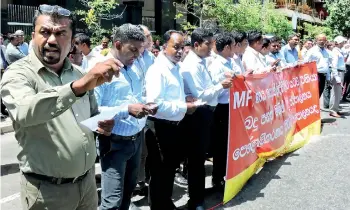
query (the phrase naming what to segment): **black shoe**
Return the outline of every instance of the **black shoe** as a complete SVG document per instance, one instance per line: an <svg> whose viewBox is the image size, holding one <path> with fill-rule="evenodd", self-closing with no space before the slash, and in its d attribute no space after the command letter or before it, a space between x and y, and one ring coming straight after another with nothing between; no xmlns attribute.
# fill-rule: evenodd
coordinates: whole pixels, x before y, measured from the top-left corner
<svg viewBox="0 0 350 210"><path fill-rule="evenodd" d="M346 98L343 98L341 101L343 102L350 103L350 100Z"/></svg>
<svg viewBox="0 0 350 210"><path fill-rule="evenodd" d="M181 173L176 173L175 176L175 183L180 184L178 185L183 185L187 186L188 184L188 180L184 177L183 177Z"/></svg>
<svg viewBox="0 0 350 210"><path fill-rule="evenodd" d="M146 182L139 182L136 187L136 188L133 193L135 195L144 196L148 196L148 186L144 183Z"/></svg>
<svg viewBox="0 0 350 210"><path fill-rule="evenodd" d="M216 191L224 191L225 186L225 182L224 180L218 181L214 181L213 179L212 183L213 189Z"/></svg>
<svg viewBox="0 0 350 210"><path fill-rule="evenodd" d="M189 200L187 204L188 210L204 210L207 209L203 206L205 205L199 204L195 205Z"/></svg>
<svg viewBox="0 0 350 210"><path fill-rule="evenodd" d="M133 203L131 203L129 207L129 210L142 210L138 207Z"/></svg>

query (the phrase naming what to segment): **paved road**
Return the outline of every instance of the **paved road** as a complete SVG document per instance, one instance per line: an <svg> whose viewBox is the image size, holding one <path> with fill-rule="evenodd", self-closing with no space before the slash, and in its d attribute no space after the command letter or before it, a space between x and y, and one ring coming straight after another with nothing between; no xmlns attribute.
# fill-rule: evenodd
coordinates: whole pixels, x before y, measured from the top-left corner
<svg viewBox="0 0 350 210"><path fill-rule="evenodd" d="M244 210L271 209L277 210L284 209L298 210L302 209L313 210L329 210L333 209L340 210L350 210L350 165L348 160L350 159L350 115L343 119L332 119L328 117L328 113L323 112L322 117L327 120L323 127L321 137L311 142L304 147L293 153L286 155L266 164L260 172L252 177L242 191L230 202L224 206L220 206L215 209L240 209ZM5 210L17 210L21 209L19 196L19 172L16 159L18 148L13 133L9 133L1 136L1 208ZM177 206L184 206L187 200L186 189L175 185L174 200ZM206 200L208 208L221 202L222 194L210 194ZM146 205L146 198L140 197L136 197L132 200L143 210L149 209ZM211 165L207 162L207 187L210 188L210 181ZM350 111L349 104L343 104L344 111Z"/></svg>

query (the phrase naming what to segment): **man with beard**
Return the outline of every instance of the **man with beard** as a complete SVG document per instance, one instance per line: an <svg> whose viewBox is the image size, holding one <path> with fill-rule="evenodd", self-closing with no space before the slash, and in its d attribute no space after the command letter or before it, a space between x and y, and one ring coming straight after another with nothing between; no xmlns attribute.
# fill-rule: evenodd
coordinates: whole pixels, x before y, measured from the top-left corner
<svg viewBox="0 0 350 210"><path fill-rule="evenodd" d="M326 35L322 34L318 34L316 38L316 45L309 50L306 55L304 59L304 61L308 62L312 61L316 61L317 68L318 74L319 94L320 98L325 88L326 81L327 75L327 74L331 73L329 68L331 64L331 56L328 51L326 47L327 39Z"/></svg>
<svg viewBox="0 0 350 210"><path fill-rule="evenodd" d="M124 68L121 69L119 78L114 77L110 83L106 83L94 89L99 109L103 110L114 108L118 108L122 111L114 117L115 123L111 136L100 136L97 143L102 170L101 183L102 189L100 210L112 209L125 210L129 209L132 193L136 186L138 175L144 135L144 129L146 122L146 116L149 114L155 114L158 107L144 104L140 95L140 91L142 88L138 76L130 68L135 60L139 57L141 51L144 46L145 36L143 32L136 26L131 24L123 24L114 31L113 40L113 45L108 55L101 58L116 58L124 64Z"/></svg>
<svg viewBox="0 0 350 210"><path fill-rule="evenodd" d="M28 56L12 64L4 74L1 83L1 95L4 102L9 111L14 126L16 138L20 146L20 151L18 155L19 165L21 172L21 196L23 209L73 209L96 210L98 201L96 190L94 166L96 155L95 139L92 131L79 123L98 113L98 108L93 92L94 88L112 79L119 71L121 63L114 59L97 64L90 72L85 75L71 64L67 57L70 50L75 29L75 21L70 11L58 6L40 5L33 21L34 28L33 37L33 50ZM114 124L114 120L99 121L98 132L109 136ZM114 113L119 114L117 108Z"/></svg>
<svg viewBox="0 0 350 210"><path fill-rule="evenodd" d="M299 58L298 57L298 52L296 48L297 44L298 46L299 40L300 40L298 35L297 34L293 34L288 37L288 44L283 47L282 46L281 53L284 58L286 62L287 63L293 65L297 64Z"/></svg>
<svg viewBox="0 0 350 210"><path fill-rule="evenodd" d="M16 61L26 56L19 48L19 44L20 44L18 36L12 35L10 37L10 42L7 46L5 56L7 63L10 65Z"/></svg>
<svg viewBox="0 0 350 210"><path fill-rule="evenodd" d="M184 117L186 112L191 114L197 107L191 102L186 102L186 97L184 91L184 86L182 78L179 71L179 63L182 56L184 45L184 38L181 32L173 30L169 30L164 35L164 46L163 53L160 54L153 65L149 69L146 75L146 80L147 102L153 102L158 104L159 108L156 114L150 119L154 122L156 138L152 143L149 143L151 162L150 201L152 210L174 210L176 208L171 199L172 194L175 171L184 156L183 149L184 139L180 135L180 130L179 123Z"/></svg>

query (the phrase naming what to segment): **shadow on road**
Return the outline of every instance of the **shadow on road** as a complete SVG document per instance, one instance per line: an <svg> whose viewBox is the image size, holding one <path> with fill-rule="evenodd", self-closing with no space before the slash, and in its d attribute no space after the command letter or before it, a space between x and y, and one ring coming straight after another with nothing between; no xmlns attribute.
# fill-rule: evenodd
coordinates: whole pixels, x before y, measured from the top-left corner
<svg viewBox="0 0 350 210"><path fill-rule="evenodd" d="M225 205L220 207L232 207L239 205L248 201L253 201L260 197L264 197L264 193L261 192L269 183L272 179L281 179L281 177L277 175L277 173L281 167L281 166L286 165L291 165L291 162L286 161L288 157L298 156L300 154L290 153L283 156L279 157L272 161L265 163L262 169L259 173L252 176L238 195ZM215 208L220 209L222 208Z"/></svg>
<svg viewBox="0 0 350 210"><path fill-rule="evenodd" d="M5 176L11 174L18 173L20 171L19 168L19 164L17 163L13 163L9 164L1 165L1 176Z"/></svg>

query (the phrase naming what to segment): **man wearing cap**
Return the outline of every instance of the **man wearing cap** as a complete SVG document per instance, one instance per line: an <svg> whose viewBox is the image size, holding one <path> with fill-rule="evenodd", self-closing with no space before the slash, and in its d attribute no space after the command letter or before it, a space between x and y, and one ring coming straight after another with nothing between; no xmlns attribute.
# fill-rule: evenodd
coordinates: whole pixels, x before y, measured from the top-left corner
<svg viewBox="0 0 350 210"><path fill-rule="evenodd" d="M342 85L344 77L345 71L345 59L343 53L341 50L342 46L343 47L347 40L343 37L342 36L338 36L334 39L335 45L335 46L332 51L331 75L331 79L332 91L330 101L330 116L338 118L342 117L339 114L339 104L341 99L342 93Z"/></svg>
<svg viewBox="0 0 350 210"><path fill-rule="evenodd" d="M24 41L24 32L22 30L18 30L13 34L18 37L19 41L19 46L18 46L21 51L26 55L28 55L29 51L28 52L29 48L29 47L27 43L25 42Z"/></svg>
<svg viewBox="0 0 350 210"><path fill-rule="evenodd" d="M10 36L10 42L7 46L6 52L5 55L6 60L9 65L10 65L16 61L26 56L20 49L19 46L19 38L13 34L13 35Z"/></svg>

